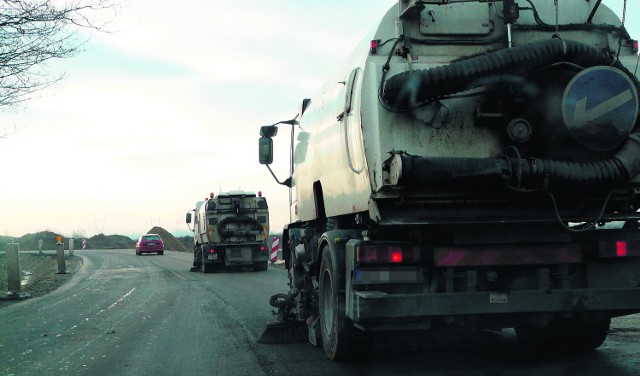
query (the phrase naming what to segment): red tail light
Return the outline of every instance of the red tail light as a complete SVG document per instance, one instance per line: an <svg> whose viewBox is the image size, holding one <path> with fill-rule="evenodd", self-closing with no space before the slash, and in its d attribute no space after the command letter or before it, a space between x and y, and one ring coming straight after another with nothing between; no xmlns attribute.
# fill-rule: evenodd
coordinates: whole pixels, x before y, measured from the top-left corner
<svg viewBox="0 0 640 376"><path fill-rule="evenodd" d="M612 240L610 241L601 241L599 244L599 256L606 258L625 257L629 257L640 256L640 240Z"/></svg>
<svg viewBox="0 0 640 376"><path fill-rule="evenodd" d="M401 263L408 263L419 262L419 248L414 246L382 245L362 245L357 247L356 261L362 264L378 264Z"/></svg>
<svg viewBox="0 0 640 376"><path fill-rule="evenodd" d="M627 256L627 243L624 241L617 241L616 244L616 256L620 257L624 257Z"/></svg>
<svg viewBox="0 0 640 376"><path fill-rule="evenodd" d="M213 254L217 252L213 249L210 249L209 252L211 254Z"/></svg>
<svg viewBox="0 0 640 376"><path fill-rule="evenodd" d="M402 263L403 259L403 255L402 250L393 250L390 252L390 256L391 262L396 263Z"/></svg>
<svg viewBox="0 0 640 376"><path fill-rule="evenodd" d="M638 40L632 40L632 52L637 53L639 49L639 47Z"/></svg>
<svg viewBox="0 0 640 376"><path fill-rule="evenodd" d="M267 249L266 246L262 245L260 248L261 251L265 251Z"/></svg>

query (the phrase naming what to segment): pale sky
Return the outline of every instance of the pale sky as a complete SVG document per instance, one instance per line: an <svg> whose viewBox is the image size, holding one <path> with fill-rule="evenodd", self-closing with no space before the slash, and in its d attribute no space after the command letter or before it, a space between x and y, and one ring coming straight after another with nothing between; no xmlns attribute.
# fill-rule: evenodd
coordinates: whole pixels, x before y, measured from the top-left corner
<svg viewBox="0 0 640 376"><path fill-rule="evenodd" d="M302 99L313 95L346 56L397 0L255 0L233 1L211 0L130 0L109 28L117 32L92 34L81 55L54 63L52 70L63 69L68 76L56 87L46 90L20 108L0 110L0 133L13 132L0 141L0 235L18 236L48 229L65 235L138 234L158 225L171 232L187 231L184 214L212 192L240 189L263 192L270 205L271 231L279 231L288 220L288 188L276 184L266 168L258 163L257 150L260 126L293 117ZM629 0L626 25L633 38L640 39L640 3ZM286 162L273 166L281 181L288 176ZM623 0L604 0L621 16ZM285 136L275 139L276 145L287 152Z"/></svg>

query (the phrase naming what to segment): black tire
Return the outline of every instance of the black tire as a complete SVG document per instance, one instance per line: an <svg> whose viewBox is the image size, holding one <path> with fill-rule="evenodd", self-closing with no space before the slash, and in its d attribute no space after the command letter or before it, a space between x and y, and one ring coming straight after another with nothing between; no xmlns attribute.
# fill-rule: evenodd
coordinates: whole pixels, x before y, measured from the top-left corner
<svg viewBox="0 0 640 376"><path fill-rule="evenodd" d="M203 273L211 273L213 269L213 265L207 263L203 261L201 263L201 269Z"/></svg>
<svg viewBox="0 0 640 376"><path fill-rule="evenodd" d="M193 267L199 270L201 269L202 261L202 252L199 245L196 245L194 248L194 256Z"/></svg>
<svg viewBox="0 0 640 376"><path fill-rule="evenodd" d="M268 261L264 261L260 262L257 262L253 263L253 270L256 271L266 271L268 268Z"/></svg>
<svg viewBox="0 0 640 376"><path fill-rule="evenodd" d="M162 251L158 252L158 255L163 255L164 253L165 252Z"/></svg>
<svg viewBox="0 0 640 376"><path fill-rule="evenodd" d="M573 346L577 350L582 351L595 349L601 346L607 338L610 328L610 318L592 322L583 322L579 325L579 329L575 336Z"/></svg>
<svg viewBox="0 0 640 376"><path fill-rule="evenodd" d="M529 350L541 352L555 351L559 350L583 352L595 349L601 346L606 339L609 331L610 323L610 318L594 321L585 321L581 318L574 318L570 319L558 319L551 322L548 326L540 328L529 325L525 325L514 328L518 339L522 346Z"/></svg>
<svg viewBox="0 0 640 376"><path fill-rule="evenodd" d="M344 294L339 293L340 286L337 284L338 278L337 268L345 266L337 265L330 251L327 249L323 252L320 270L319 281L319 305L320 325L323 345L326 355L333 360L348 360L363 355L368 349L364 334L354 327L352 321L346 317L345 310L345 298Z"/></svg>

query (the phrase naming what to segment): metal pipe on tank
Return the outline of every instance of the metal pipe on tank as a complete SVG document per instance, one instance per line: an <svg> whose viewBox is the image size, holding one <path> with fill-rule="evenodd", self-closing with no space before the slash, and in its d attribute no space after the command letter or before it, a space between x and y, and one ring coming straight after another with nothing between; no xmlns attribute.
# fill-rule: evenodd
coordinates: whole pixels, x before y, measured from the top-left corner
<svg viewBox="0 0 640 376"><path fill-rule="evenodd" d="M503 3L504 22L506 26L507 30L507 42L508 48L513 48L512 35L512 25L516 22L519 17L519 8L515 0L505 0Z"/></svg>

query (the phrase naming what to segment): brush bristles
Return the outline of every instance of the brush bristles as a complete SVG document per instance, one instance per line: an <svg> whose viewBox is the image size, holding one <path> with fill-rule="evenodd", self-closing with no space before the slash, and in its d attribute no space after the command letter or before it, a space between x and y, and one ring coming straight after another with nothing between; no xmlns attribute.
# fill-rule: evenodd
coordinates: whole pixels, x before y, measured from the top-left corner
<svg viewBox="0 0 640 376"><path fill-rule="evenodd" d="M264 344L284 344L299 343L308 341L308 329L306 324L292 323L289 325L285 324L279 325L268 325L266 329L258 339L257 342Z"/></svg>

